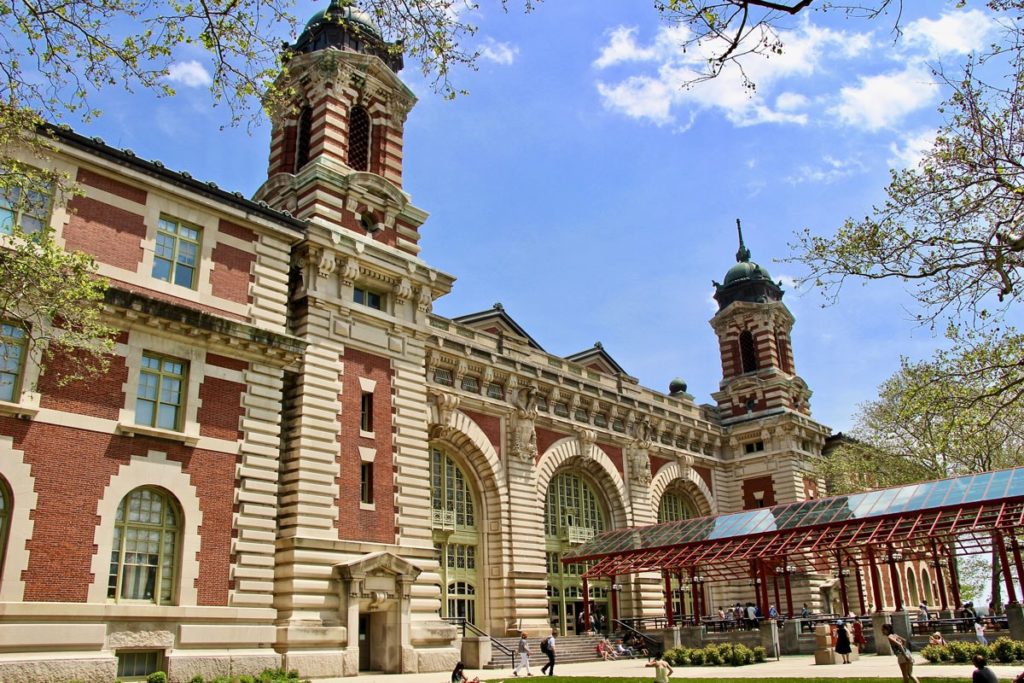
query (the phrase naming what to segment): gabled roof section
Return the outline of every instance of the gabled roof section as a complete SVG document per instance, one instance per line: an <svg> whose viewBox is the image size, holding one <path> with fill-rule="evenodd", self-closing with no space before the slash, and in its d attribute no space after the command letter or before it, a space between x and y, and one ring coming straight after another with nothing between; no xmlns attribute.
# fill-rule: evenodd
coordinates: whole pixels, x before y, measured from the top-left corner
<svg viewBox="0 0 1024 683"><path fill-rule="evenodd" d="M506 313L501 303L495 303L492 309L453 318L454 322L481 331L496 334L510 335L522 338L530 347L543 352L544 350L527 332Z"/></svg>
<svg viewBox="0 0 1024 683"><path fill-rule="evenodd" d="M600 372L609 375L627 375L626 371L606 352L601 342L597 341L592 348L570 355L564 357L566 360L576 363L596 372Z"/></svg>

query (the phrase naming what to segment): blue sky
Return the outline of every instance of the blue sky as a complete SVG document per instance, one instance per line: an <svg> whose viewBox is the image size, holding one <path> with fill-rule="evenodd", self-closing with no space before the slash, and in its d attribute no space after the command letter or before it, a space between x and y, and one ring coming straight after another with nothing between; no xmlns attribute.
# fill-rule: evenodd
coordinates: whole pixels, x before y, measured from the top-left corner
<svg viewBox="0 0 1024 683"><path fill-rule="evenodd" d="M476 12L479 70L455 72L455 84L471 93L450 102L435 95L412 63L400 74L420 97L405 126L405 189L431 216L422 231L423 259L458 278L452 294L435 303L435 312L452 317L501 304L549 352L566 356L600 341L621 366L648 386L665 392L672 377L683 377L698 402L709 402L721 374L716 341L708 322L714 312L711 281L721 279L736 257L735 219L740 217L753 258L784 283L786 303L796 318L793 339L797 371L811 386L813 415L837 431L851 428L857 404L876 396L876 386L898 368L900 354L924 359L942 339L915 323L912 301L899 285L848 285L836 305L828 306L819 292L793 290L800 266L782 262L797 229L827 234L882 200L890 168L913 163L941 121L936 109L944 94L928 67L958 65L967 51L984 46L995 37L993 22L976 2L959 11L950 3L917 3L904 11L902 38L894 44L891 17L865 22L813 13L788 22L784 55L767 60L754 56L744 64L759 87L750 96L734 72L686 90L680 86L700 54L680 51L681 28L664 25L651 4L614 0L550 1L526 15L511 0L507 14L490 2ZM173 74L179 94L158 100L147 93L104 92L96 101L105 116L77 129L227 188L252 194L265 178L269 126L226 128L228 113L210 105L203 54L182 52ZM312 14L318 3L299 3L298 16Z"/></svg>

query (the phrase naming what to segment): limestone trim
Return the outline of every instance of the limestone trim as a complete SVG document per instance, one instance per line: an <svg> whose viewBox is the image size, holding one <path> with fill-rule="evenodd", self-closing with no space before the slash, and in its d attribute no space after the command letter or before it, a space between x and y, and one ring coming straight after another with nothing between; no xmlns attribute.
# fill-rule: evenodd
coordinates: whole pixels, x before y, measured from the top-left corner
<svg viewBox="0 0 1024 683"><path fill-rule="evenodd" d="M12 436L0 436L0 476L5 479L11 494L8 533L6 548L0 546L0 552L5 552L5 556L0 557L0 602L15 602L23 599L24 591L23 573L28 569L29 553L25 545L33 534L34 522L30 514L36 509L38 496L35 490L35 480L31 473L31 467L23 461L23 452L14 448Z"/></svg>
<svg viewBox="0 0 1024 683"><path fill-rule="evenodd" d="M631 524L626 512L629 508L625 485L615 466L607 455L594 442L584 442L574 436L562 439L554 443L540 458L537 468L537 498L540 509L544 509L548 487L557 470L575 464L599 480L601 489L610 502L611 527L623 527ZM581 443L587 443L586 452L581 452Z"/></svg>
<svg viewBox="0 0 1024 683"><path fill-rule="evenodd" d="M688 467L684 468L677 463L671 463L659 469L651 484L651 499L652 507L656 517L662 497L671 484L679 480L685 481L685 487L693 497L699 508L700 514L705 516L718 514L719 505L712 493L698 473L693 469Z"/></svg>
<svg viewBox="0 0 1024 683"><path fill-rule="evenodd" d="M94 603L107 603L107 583L117 509L124 497L140 486L156 486L164 489L174 496L182 512L180 526L175 605L192 606L197 604L197 583L199 572L200 530L202 523L202 515L196 490L180 463L168 460L165 452L150 450L146 455L133 455L130 464L120 466L117 474L112 477L97 505L97 522L93 545L98 549L92 558L91 569L93 579L88 595L88 601Z"/></svg>

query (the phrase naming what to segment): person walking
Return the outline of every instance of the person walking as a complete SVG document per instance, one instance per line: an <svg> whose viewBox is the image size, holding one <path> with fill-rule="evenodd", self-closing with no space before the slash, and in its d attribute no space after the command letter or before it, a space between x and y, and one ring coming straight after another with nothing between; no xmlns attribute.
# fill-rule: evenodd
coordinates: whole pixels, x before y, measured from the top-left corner
<svg viewBox="0 0 1024 683"><path fill-rule="evenodd" d="M852 624L853 642L858 648L858 652L863 652L867 645L867 643L863 627L859 619L853 619Z"/></svg>
<svg viewBox="0 0 1024 683"><path fill-rule="evenodd" d="M972 674L972 683L998 683L998 678L994 671L987 667L987 660L983 655L977 654L971 659L976 669Z"/></svg>
<svg viewBox="0 0 1024 683"><path fill-rule="evenodd" d="M520 669L525 667L527 676L532 676L530 669L529 659L530 651L528 641L528 632L521 632L521 638L518 643L517 650L519 657L519 664L514 668L513 675L518 677Z"/></svg>
<svg viewBox="0 0 1024 683"><path fill-rule="evenodd" d="M840 619L837 623L835 652L841 655L844 664L851 664L850 655L852 651L850 633L844 622Z"/></svg>
<svg viewBox="0 0 1024 683"><path fill-rule="evenodd" d="M896 657L904 683L920 683L919 679L913 675L913 667L914 661L906 640L894 632L892 624L887 623L882 625L882 633L887 638L893 653Z"/></svg>
<svg viewBox="0 0 1024 683"><path fill-rule="evenodd" d="M988 645L988 641L985 634L985 627L983 622L981 618L976 617L974 625L977 639L980 644L984 645Z"/></svg>
<svg viewBox="0 0 1024 683"><path fill-rule="evenodd" d="M669 677L675 672L670 665L662 659L656 659L647 663L645 667L653 667L656 669L655 674L654 683L669 683Z"/></svg>
<svg viewBox="0 0 1024 683"><path fill-rule="evenodd" d="M548 661L541 669L542 674L553 676L556 657L556 637L557 631L552 628L551 635L542 641L541 650L547 656Z"/></svg>

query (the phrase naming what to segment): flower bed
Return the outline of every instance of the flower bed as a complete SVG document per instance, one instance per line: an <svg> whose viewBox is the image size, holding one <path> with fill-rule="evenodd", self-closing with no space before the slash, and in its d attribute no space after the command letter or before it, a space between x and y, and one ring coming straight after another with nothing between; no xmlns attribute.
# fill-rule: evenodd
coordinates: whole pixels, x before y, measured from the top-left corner
<svg viewBox="0 0 1024 683"><path fill-rule="evenodd" d="M949 642L945 645L928 645L921 650L922 656L931 663L969 663L974 655L981 654L990 662L1009 663L1024 661L1024 641L1013 641L1006 637L1002 637L987 646L977 643L958 641Z"/></svg>

